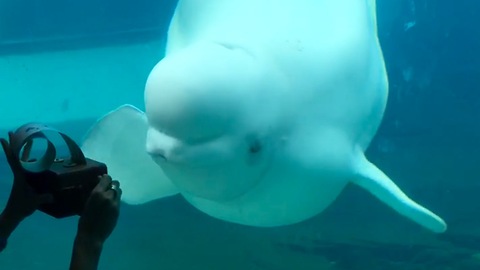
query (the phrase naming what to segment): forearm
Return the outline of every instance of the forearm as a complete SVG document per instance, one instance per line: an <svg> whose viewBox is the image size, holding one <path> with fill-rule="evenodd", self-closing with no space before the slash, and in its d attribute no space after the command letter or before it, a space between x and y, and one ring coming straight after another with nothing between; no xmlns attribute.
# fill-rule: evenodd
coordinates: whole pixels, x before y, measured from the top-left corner
<svg viewBox="0 0 480 270"><path fill-rule="evenodd" d="M10 236L19 224L21 222L22 218L18 217L6 209L0 214L0 252L3 251L7 244L7 241Z"/></svg>
<svg viewBox="0 0 480 270"><path fill-rule="evenodd" d="M70 267L70 270L96 270L98 266L99 261L103 246L103 243L96 241L94 241L88 237L80 235L77 235L74 242Z"/></svg>

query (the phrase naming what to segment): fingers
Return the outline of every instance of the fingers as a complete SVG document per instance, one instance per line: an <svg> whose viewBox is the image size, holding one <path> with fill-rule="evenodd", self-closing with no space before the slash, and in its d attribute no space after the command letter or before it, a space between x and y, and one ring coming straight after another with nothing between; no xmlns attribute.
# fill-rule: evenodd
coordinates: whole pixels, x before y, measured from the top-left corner
<svg viewBox="0 0 480 270"><path fill-rule="evenodd" d="M122 194L122 189L120 187L120 182L116 180L113 180L111 186L111 190L114 191L114 199L118 202L119 202Z"/></svg>
<svg viewBox="0 0 480 270"><path fill-rule="evenodd" d="M100 181L94 189L94 191L98 192L102 192L106 191L111 188L110 187L112 182L112 178L109 175L105 174L100 176L99 177Z"/></svg>
<svg viewBox="0 0 480 270"><path fill-rule="evenodd" d="M109 199L116 200L114 201L118 202L121 195L120 183L116 180L115 180L113 181L112 181L110 186L106 193L106 195L108 198Z"/></svg>
<svg viewBox="0 0 480 270"><path fill-rule="evenodd" d="M99 175L100 180L94 190L96 192L105 192L105 196L109 199L113 199L119 202L122 194L122 191L120 187L120 182L116 180L112 180L111 176L107 174L104 175L100 176Z"/></svg>
<svg viewBox="0 0 480 270"><path fill-rule="evenodd" d="M116 197L117 201L120 201L123 191L122 190L120 187L120 183L118 183L117 195Z"/></svg>

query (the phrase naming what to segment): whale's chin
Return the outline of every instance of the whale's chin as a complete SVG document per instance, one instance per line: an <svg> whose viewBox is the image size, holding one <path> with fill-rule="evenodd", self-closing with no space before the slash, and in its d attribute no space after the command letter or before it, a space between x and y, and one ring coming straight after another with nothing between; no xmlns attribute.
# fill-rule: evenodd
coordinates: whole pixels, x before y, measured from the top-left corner
<svg viewBox="0 0 480 270"><path fill-rule="evenodd" d="M261 179L263 174L259 173L255 170L249 170L245 168L238 169L238 164L226 161L220 164L212 164L201 166L189 166L188 164L172 163L162 157L153 157L154 160L164 173L177 188L181 193L185 193L200 198L220 202L230 201L241 197L258 184Z"/></svg>

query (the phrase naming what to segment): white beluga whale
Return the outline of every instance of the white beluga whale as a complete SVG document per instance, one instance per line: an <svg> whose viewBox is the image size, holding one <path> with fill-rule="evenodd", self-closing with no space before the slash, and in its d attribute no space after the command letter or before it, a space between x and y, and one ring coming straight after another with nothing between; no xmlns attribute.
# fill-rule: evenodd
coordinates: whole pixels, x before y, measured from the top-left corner
<svg viewBox="0 0 480 270"><path fill-rule="evenodd" d="M441 218L412 200L385 174L367 159L364 153L373 138L382 119L388 97L388 84L385 65L377 34L374 0L180 0L170 25L165 56L151 71L145 86L145 112L130 105L123 105L100 119L89 131L82 146L85 155L106 163L112 176L120 181L123 188L123 200L130 204L141 204L179 193L196 208L213 217L230 222L263 227L287 225L303 221L320 213L334 201L349 183L357 184L402 215L436 233L446 231L446 224Z"/></svg>

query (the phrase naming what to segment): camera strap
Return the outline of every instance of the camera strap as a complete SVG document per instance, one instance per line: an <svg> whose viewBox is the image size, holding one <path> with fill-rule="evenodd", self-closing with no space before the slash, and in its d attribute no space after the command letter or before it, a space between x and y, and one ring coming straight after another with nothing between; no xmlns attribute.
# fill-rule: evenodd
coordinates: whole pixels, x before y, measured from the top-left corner
<svg viewBox="0 0 480 270"><path fill-rule="evenodd" d="M22 166L25 170L33 172L41 172L49 169L56 160L56 148L55 146L45 133L48 132L54 132L60 135L65 142L70 153L70 160L64 166L86 165L86 160L84 155L80 148L70 137L63 133L46 125L38 123L29 123L20 127L15 131L11 142L10 142L15 156L19 159ZM41 138L47 140L47 148L43 156L36 160L29 160L29 153L34 139ZM24 150L21 157L20 155L23 147Z"/></svg>

